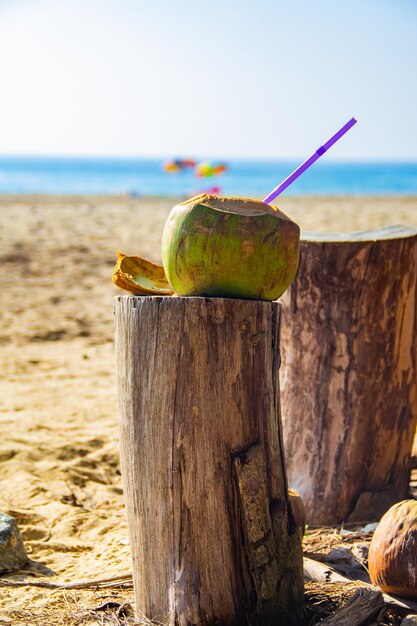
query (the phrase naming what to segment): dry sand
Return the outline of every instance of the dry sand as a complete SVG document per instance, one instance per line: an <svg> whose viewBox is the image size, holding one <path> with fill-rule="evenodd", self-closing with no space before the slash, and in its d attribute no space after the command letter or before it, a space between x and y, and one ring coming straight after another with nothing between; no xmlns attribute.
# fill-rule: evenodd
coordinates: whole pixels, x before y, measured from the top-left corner
<svg viewBox="0 0 417 626"><path fill-rule="evenodd" d="M116 249L158 260L161 232L173 200L117 197L38 197L0 197L1 266L0 349L1 353L0 414L2 436L0 442L0 511L12 514L17 519L32 563L25 572L8 576L9 580L79 581L100 579L129 572L130 565L119 468L115 372L113 348L112 296L118 293L110 281ZM122 614L116 616L117 605L134 602L131 589L112 588L54 591L25 586L16 588L2 586L0 596L0 624L55 625L123 623ZM281 200L278 205L306 230L337 231L355 231L402 223L417 226L417 197L352 197L330 198L289 197ZM96 610L110 601L116 604L112 611Z"/></svg>

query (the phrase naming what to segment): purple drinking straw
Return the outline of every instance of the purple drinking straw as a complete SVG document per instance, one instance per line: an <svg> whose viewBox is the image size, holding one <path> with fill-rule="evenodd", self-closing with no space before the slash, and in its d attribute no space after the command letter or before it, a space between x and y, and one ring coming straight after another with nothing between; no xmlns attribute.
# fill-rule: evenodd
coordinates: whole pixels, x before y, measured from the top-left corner
<svg viewBox="0 0 417 626"><path fill-rule="evenodd" d="M354 118L352 118L340 129L324 144L318 148L316 152L305 161L270 193L264 200L265 203L269 204L290 185L302 174L317 160L352 127L358 121Z"/></svg>

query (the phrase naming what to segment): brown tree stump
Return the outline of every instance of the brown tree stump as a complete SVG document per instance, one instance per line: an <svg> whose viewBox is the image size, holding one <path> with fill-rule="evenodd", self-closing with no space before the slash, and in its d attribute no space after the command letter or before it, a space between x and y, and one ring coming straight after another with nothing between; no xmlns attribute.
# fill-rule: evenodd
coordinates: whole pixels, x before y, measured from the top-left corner
<svg viewBox="0 0 417 626"><path fill-rule="evenodd" d="M275 303L214 298L126 297L115 298L118 382L121 428L121 461L131 547L137 611L168 625L191 625L300 624L303 594L301 534L295 523L289 503L282 447L278 384L279 305Z"/></svg>
<svg viewBox="0 0 417 626"><path fill-rule="evenodd" d="M281 344L281 402L289 483L303 496L309 524L329 524L351 521L377 520L395 502L407 497L410 455L417 418L417 314L416 310L417 268L417 229L399 226L371 232L348 235L305 235L301 244L300 265L295 279L282 299L283 313Z"/></svg>

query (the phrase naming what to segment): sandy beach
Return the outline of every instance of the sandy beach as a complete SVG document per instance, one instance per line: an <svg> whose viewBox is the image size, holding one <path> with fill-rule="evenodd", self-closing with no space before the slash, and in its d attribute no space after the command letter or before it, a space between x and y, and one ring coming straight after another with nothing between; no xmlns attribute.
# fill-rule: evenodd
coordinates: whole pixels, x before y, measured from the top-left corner
<svg viewBox="0 0 417 626"><path fill-rule="evenodd" d="M18 522L31 563L25 571L6 576L11 581L22 580L72 582L100 580L130 573L130 561L119 466L118 431L113 335L112 297L119 293L110 280L117 250L159 261L162 229L170 208L176 203L173 199L110 197L2 196L0 200L0 231L2 235L0 288L1 308L0 345L2 374L0 382L0 415L2 436L0 443L0 511L13 515ZM62 625L123 623L116 615L99 608L111 602L117 605L134 604L132 589L99 586L94 590L78 589L51 590L37 587L2 587L0 597L0 624ZM381 197L285 197L276 204L306 231L341 232L368 230L394 224L417 226L417 196L385 196ZM119 608L119 617L130 613Z"/></svg>

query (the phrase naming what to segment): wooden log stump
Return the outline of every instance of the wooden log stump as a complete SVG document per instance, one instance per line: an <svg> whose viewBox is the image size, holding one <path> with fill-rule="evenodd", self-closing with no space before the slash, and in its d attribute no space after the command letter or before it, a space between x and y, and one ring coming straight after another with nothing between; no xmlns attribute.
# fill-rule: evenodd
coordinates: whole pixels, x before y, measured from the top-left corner
<svg viewBox="0 0 417 626"><path fill-rule="evenodd" d="M295 523L288 498L282 444L277 373L279 332L279 307L277 303L212 298L126 297L115 298L117 361L121 428L121 458L133 567L137 612L171 626L268 624L300 625L303 593L301 534Z"/></svg>
<svg viewBox="0 0 417 626"><path fill-rule="evenodd" d="M392 227L377 231L344 236L324 235L305 235L301 243L300 265L295 279L282 299L283 311L281 342L281 401L289 483L303 496L309 524L331 524L350 521L378 520L393 503L407 497L410 456L417 417L417 314L416 310L417 268L417 230L409 227Z"/></svg>

